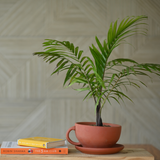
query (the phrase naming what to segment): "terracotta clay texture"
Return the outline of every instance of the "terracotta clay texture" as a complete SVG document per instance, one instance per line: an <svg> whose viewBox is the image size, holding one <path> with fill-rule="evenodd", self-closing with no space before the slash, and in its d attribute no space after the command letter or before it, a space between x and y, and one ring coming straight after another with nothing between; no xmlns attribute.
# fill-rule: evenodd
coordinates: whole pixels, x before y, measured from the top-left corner
<svg viewBox="0 0 160 160"><path fill-rule="evenodd" d="M67 130L66 137L68 141L69 142L74 145L82 145L83 147L96 148L108 148L114 146L119 139L120 138L121 130L121 126L116 124L107 123L103 123L103 125L110 125L110 127L96 126L92 126L96 123L92 122L78 122L74 124L76 125ZM75 132L76 136L79 141L77 144L77 142L73 142L69 137L69 134L71 130L75 130Z"/></svg>
<svg viewBox="0 0 160 160"><path fill-rule="evenodd" d="M108 148L89 148L85 147L78 145L80 146L75 146L75 148L83 153L90 154L100 155L105 154L113 154L121 151L124 147L124 146L120 144L116 144L112 147Z"/></svg>

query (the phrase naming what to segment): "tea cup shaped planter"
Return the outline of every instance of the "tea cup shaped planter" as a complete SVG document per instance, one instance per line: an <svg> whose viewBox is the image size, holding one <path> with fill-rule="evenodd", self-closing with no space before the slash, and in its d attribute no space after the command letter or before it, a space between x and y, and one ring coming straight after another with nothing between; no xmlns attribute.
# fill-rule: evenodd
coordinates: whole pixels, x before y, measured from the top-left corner
<svg viewBox="0 0 160 160"><path fill-rule="evenodd" d="M122 20L118 26L118 20L111 24L106 39L102 42L99 41L98 37L95 37L96 42L98 47L96 47L92 44L90 48L91 57L84 55L83 57L83 51L78 49L80 47L75 47L74 44L68 41L60 41L56 40L48 39L43 43L44 48L44 52L36 52L33 54L44 58L44 61L50 63L57 61L56 68L52 74L58 73L62 71L66 71L66 75L64 81L64 85L68 82L68 87L69 87L75 84L79 84L80 88L76 89L78 91L88 91L84 99L89 98L93 98L95 105L93 108L96 112L96 118L95 122L78 122L72 127L68 130L66 135L67 139L71 144L76 145L76 148L82 152L86 153L99 154L109 154L118 152L123 149L123 145L116 144L119 139L121 132L121 126L116 124L110 124L102 122L101 113L106 101L110 102L111 98L119 103L124 97L132 101L121 89L121 85L126 87L129 85L139 88L139 83L145 84L141 81L130 78L130 75L135 76L148 76L147 72L155 74L159 76L160 68L160 64L156 64L146 63L140 64L132 59L124 58L120 58L112 60L108 60L112 52L112 51L122 43L126 42L125 39L130 36L137 34L146 34L147 29L144 27L140 29L141 25L145 26L147 24L143 21L147 19L147 16L142 15L142 16L131 17L127 17ZM79 142L73 142L69 137L70 130L74 130L77 138Z"/></svg>

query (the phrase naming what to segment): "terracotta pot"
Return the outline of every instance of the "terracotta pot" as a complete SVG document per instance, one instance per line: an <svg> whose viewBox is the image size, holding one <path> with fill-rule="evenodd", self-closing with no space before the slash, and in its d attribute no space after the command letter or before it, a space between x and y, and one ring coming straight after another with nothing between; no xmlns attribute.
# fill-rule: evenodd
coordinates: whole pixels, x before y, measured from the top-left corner
<svg viewBox="0 0 160 160"><path fill-rule="evenodd" d="M82 145L83 147L98 148L106 148L114 146L119 139L120 138L121 130L121 126L116 124L106 123L102 123L105 125L110 125L110 127L96 126L92 126L95 125L95 122L79 122L74 124L76 125L68 129L67 134L66 132L66 137L68 141L69 142L74 145ZM69 132L73 130L74 130L76 136L79 141L80 142L73 142L69 137Z"/></svg>

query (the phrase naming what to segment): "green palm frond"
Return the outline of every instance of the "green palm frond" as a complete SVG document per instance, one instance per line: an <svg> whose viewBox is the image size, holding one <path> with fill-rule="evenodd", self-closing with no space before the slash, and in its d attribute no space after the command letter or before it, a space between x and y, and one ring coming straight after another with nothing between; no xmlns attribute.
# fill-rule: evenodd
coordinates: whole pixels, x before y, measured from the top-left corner
<svg viewBox="0 0 160 160"><path fill-rule="evenodd" d="M141 15L143 16L132 17L126 18L122 20L119 26L117 26L117 21L113 24L111 23L108 33L107 42L105 39L102 45L97 37L95 37L97 45L98 45L98 50L92 43L92 47L90 47L90 50L92 55L94 59L97 72L103 80L106 64L107 66L107 62L110 55L113 50L114 49L122 43L126 38L135 34L136 33L142 34L146 34L146 29L144 28L141 30L140 30L136 27L138 26L141 24L143 24L140 22L148 17ZM146 23L142 23L144 24L146 24Z"/></svg>
<svg viewBox="0 0 160 160"><path fill-rule="evenodd" d="M148 17L143 15L141 16L131 17L127 17L122 20L118 26L118 20L111 24L106 39L101 42L96 35L95 39L97 47L93 44L89 47L92 58L88 56L83 56L83 51L78 49L80 47L75 47L74 44L68 41L60 41L56 40L48 39L43 43L44 48L44 52L37 52L33 54L43 57L46 62L50 63L57 62L56 67L52 74L58 73L66 70L66 74L63 85L65 85L68 81L68 87L76 83L80 84L81 88L75 89L78 91L88 91L84 99L88 98L93 97L95 102L95 107L99 106L103 107L107 100L110 104L110 99L113 99L118 102L124 98L131 100L127 95L122 92L121 86L125 86L126 90L128 85L138 88L140 87L135 79L127 77L131 75L135 76L147 76L149 77L148 73L152 73L160 76L160 64L153 64L149 63L141 64L131 59L125 58L120 58L109 61L108 60L113 50L117 47L122 43L126 42L126 38L136 34L141 34L146 35L147 28L140 28L141 25L145 26L147 24L143 22ZM146 85L139 80L138 80L141 84Z"/></svg>
<svg viewBox="0 0 160 160"><path fill-rule="evenodd" d="M117 101L119 99L123 100L121 99L124 97L130 100L131 100L128 96L123 93L119 91L120 86L132 86L137 88L141 88L140 87L135 81L137 81L146 86L143 82L137 79L126 78L130 75L132 75L136 77L139 76L146 76L152 78L147 73L147 72L155 74L159 76L160 76L160 64L152 64L150 63L140 64L130 59L116 59L109 62L107 67L108 71L110 68L111 70L116 66L124 68L120 71L118 71L116 70L117 73L111 73L112 77L106 76L105 82L106 82L108 86L108 90L103 90L103 92L107 93L107 96L102 94L102 95L104 98L104 103L102 104L102 108L108 98L112 96L113 99ZM128 66L122 64L126 62L128 62L135 65ZM113 97L114 95L115 97L114 99Z"/></svg>

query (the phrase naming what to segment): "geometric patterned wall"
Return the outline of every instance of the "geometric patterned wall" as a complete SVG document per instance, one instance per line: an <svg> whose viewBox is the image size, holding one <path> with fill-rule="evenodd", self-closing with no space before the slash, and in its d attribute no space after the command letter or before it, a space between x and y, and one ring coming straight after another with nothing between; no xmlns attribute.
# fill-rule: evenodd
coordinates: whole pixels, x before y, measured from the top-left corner
<svg viewBox="0 0 160 160"><path fill-rule="evenodd" d="M68 128L72 126L78 121L95 121L94 104L92 100L82 101L85 93L79 93L70 88L66 89L62 88L64 73L58 75L50 76L55 67L54 64L49 65L44 63L42 59L32 55L33 52L43 50L42 43L46 38L51 38L59 40L68 40L79 46L85 51L84 54L89 54L88 46L95 42L94 36L98 36L101 41L106 37L109 24L119 18L121 20L127 16L148 15L148 36L135 36L127 40L135 46L133 47L130 45L122 45L114 50L111 58L116 58L120 57L131 58L141 63L145 62L160 63L160 1L154 0L62 0L0 0L0 142L7 140L16 140L19 138L34 136L44 136L61 138L65 138L65 134ZM160 79L154 75L153 83L148 79L139 78L147 84L147 88L143 86L138 90L132 88L128 88L128 94L134 102L125 101L125 106L122 102L121 106L114 101L111 107L108 103L104 108L102 116L104 122L119 123L122 127L122 134L119 143L127 144L144 143L151 144L160 149ZM75 139L73 132L70 136Z"/></svg>

